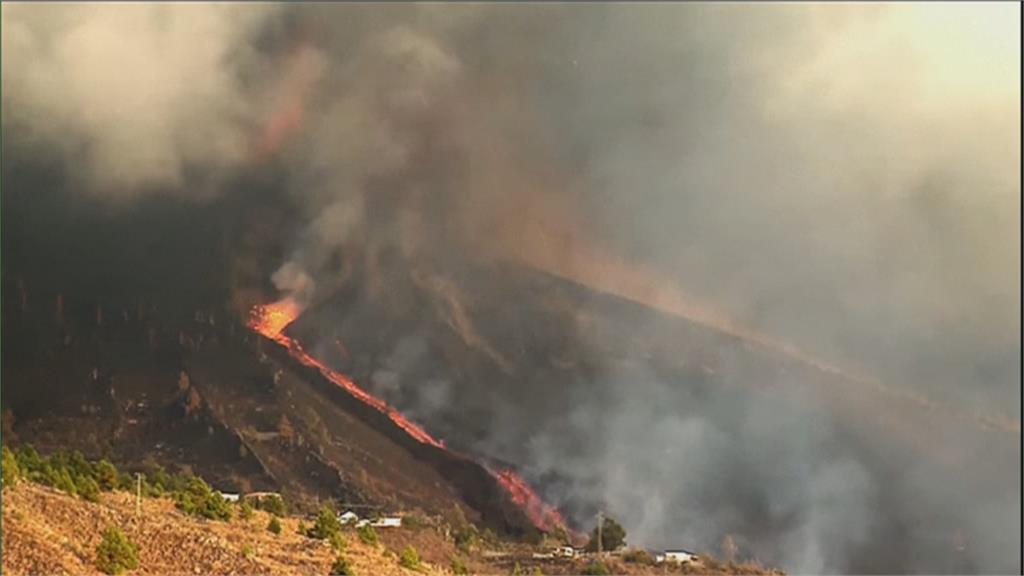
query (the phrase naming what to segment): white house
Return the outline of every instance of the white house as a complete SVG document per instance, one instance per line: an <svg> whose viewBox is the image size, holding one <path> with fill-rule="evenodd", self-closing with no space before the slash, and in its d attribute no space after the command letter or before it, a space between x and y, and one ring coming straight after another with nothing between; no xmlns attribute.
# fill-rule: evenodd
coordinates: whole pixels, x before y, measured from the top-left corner
<svg viewBox="0 0 1024 576"><path fill-rule="evenodd" d="M402 523L402 517L382 517L371 522L371 525L375 527L401 527Z"/></svg>
<svg viewBox="0 0 1024 576"><path fill-rule="evenodd" d="M246 498L252 498L261 500L265 498L274 497L281 498L280 494L276 492L250 492L246 494Z"/></svg>
<svg viewBox="0 0 1024 576"><path fill-rule="evenodd" d="M240 495L236 493L231 493L217 492L225 500L231 502L238 502L240 498Z"/></svg>
<svg viewBox="0 0 1024 576"><path fill-rule="evenodd" d="M350 511L346 511L338 516L338 520L339 520L341 524L346 524L355 523L359 521L358 516L354 512Z"/></svg>
<svg viewBox="0 0 1024 576"><path fill-rule="evenodd" d="M577 551L571 546L559 546L554 551L554 555L559 556L557 557L572 558L577 555Z"/></svg>
<svg viewBox="0 0 1024 576"><path fill-rule="evenodd" d="M656 555L656 561L661 562L666 562L683 563L696 561L697 557L696 553L682 549L676 549L672 550L665 550L663 554Z"/></svg>

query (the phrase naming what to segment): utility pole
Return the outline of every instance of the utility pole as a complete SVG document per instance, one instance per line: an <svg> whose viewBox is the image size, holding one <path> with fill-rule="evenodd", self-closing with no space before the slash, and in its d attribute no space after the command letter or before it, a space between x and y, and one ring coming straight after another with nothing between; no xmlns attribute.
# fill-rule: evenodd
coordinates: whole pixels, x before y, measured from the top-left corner
<svg viewBox="0 0 1024 576"><path fill-rule="evenodd" d="M141 517L141 488L142 474L137 472L137 490L136 513L136 517Z"/></svg>
<svg viewBox="0 0 1024 576"><path fill-rule="evenodd" d="M597 516L597 553L599 560L603 555L603 543L602 539L603 519L603 510L599 510Z"/></svg>

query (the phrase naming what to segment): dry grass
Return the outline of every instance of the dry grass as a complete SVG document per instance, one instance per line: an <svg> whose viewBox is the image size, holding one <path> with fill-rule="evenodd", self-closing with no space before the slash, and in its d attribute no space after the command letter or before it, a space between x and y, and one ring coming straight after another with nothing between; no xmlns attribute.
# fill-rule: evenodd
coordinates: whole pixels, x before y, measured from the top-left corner
<svg viewBox="0 0 1024 576"><path fill-rule="evenodd" d="M297 534L299 518L280 518L282 530L278 536L267 530L270 515L256 510L251 518L220 522L199 519L182 514L169 499L143 499L141 519L136 518L134 496L122 492L102 493L98 503L91 503L36 484L23 482L3 490L2 574L6 575L67 574L100 574L94 566L95 550L104 528L117 524L139 547L139 568L129 575L201 574L206 575L236 574L327 575L337 555L328 540L315 540ZM451 559L458 556L474 575L509 574L517 561L526 575L539 567L544 574L579 574L588 559L536 561L529 559L535 548L523 544L505 546L505 556L492 558L459 555L453 542L431 529L381 529L379 545L366 545L348 530L344 555L356 575L408 576L450 574ZM723 564L704 556L700 563L677 566L634 564L609 557L608 566L613 574L673 574L760 575L781 574L755 564ZM400 552L410 545L415 548L423 560L419 572L399 566Z"/></svg>
<svg viewBox="0 0 1024 576"><path fill-rule="evenodd" d="M281 519L282 533L276 536L265 529L270 516L258 511L248 520L235 519L228 523L199 520L183 514L167 499L143 499L141 518L135 517L135 501L130 495L119 492L102 494L99 503L89 503L41 486L24 482L3 492L3 536L2 565L4 574L99 574L93 564L95 550L104 527L118 525L140 548L140 568L130 574L328 574L335 556L328 542L309 539L296 534L297 518ZM364 545L351 538L344 554L357 575L412 575L417 573L400 567L394 557L383 549ZM420 573L439 574L439 570L426 561Z"/></svg>

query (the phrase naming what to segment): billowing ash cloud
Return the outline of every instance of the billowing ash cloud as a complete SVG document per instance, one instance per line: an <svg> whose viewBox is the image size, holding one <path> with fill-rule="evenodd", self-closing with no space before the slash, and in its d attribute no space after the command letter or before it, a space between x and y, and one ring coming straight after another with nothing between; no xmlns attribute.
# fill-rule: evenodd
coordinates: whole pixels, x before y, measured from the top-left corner
<svg viewBox="0 0 1024 576"><path fill-rule="evenodd" d="M515 354L475 326L463 303L472 295L447 275L479 261L517 260L615 292L797 345L829 361L962 410L1020 419L1020 40L1019 5L683 5L157 5L3 5L3 101L5 145L58 153L102 198L125 199L156 190L200 198L218 193L222 175L272 161L284 167L288 197L304 220L271 280L283 292L309 304L355 278L370 300L438 310L461 340L507 372ZM929 570L928 551L950 545L924 528L939 520L964 526L975 552L968 570L1019 570L1019 477L1001 482L1004 465L970 471L1005 489L957 493L921 458L906 461L903 476L893 480L847 442L842 405L820 406L793 377L773 377L764 393L727 384L761 383L761 373L724 361L721 389L702 395L634 360L612 362L572 394L566 413L535 426L526 452L533 479L555 470L573 478L547 495L602 503L622 519L637 543L713 546L723 533L736 534L742 549L800 572L840 571L859 567L857 554L879 554L881 566ZM445 379L403 392L402 370L427 355L417 333L399 336L368 384L428 422L460 393ZM484 446L501 457L524 415L500 407ZM598 351L608 343L582 325L569 329ZM962 451L968 443L951 436L940 440ZM895 460L880 437L872 448Z"/></svg>
<svg viewBox="0 0 1024 576"><path fill-rule="evenodd" d="M584 150L586 190L601 201L602 236L616 238L618 247L671 273L694 297L714 301L743 325L793 341L824 356L892 381L910 380L972 405L984 397L997 403L1019 396L1019 77L1019 29L998 22L1014 11L1007 6L976 9L956 5L939 10L894 6L826 8L728 6L611 11L572 53L579 65L569 69L577 106L560 106L573 149Z"/></svg>
<svg viewBox="0 0 1024 576"><path fill-rule="evenodd" d="M278 9L271 5L115 5L101 4L3 5L3 110L5 122L19 130L17 144L35 144L34 150L59 151L83 181L83 189L114 199L129 199L150 190L172 187L193 198L216 193L213 189L198 187L188 173L224 170L246 161L249 154L249 132L259 105L239 74L253 64L255 34Z"/></svg>

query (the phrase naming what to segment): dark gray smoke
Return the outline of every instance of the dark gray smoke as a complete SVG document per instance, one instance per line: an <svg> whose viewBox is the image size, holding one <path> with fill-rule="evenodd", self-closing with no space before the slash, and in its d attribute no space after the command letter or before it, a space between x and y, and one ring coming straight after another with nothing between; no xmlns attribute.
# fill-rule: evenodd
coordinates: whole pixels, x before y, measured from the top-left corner
<svg viewBox="0 0 1024 576"><path fill-rule="evenodd" d="M3 145L56 153L83 179L82 191L118 201L155 190L200 199L218 193L221 176L273 161L285 167L287 193L304 220L271 280L284 293L308 304L357 277L373 299L394 298L399 275L425 293L464 341L507 370L513 353L475 327L462 302L474 297L441 272L499 259L525 262L615 292L647 273L719 321L794 344L828 361L967 413L1020 420L1020 45L1019 6L903 5L403 5L45 6L3 4ZM567 413L535 424L525 464L533 480L555 471L571 478L547 493L551 498L601 503L622 520L636 544L714 547L724 534L734 534L744 551L798 572L935 569L928 555L951 546L948 535L927 532L936 521L960 525L971 541L971 564L952 569L1007 572L1020 569L1020 475L1004 463L972 470L998 489L952 492L923 456L910 456L897 483L871 459L886 454L884 437L853 449L842 405L823 405L798 376L767 376L727 359L718 367L723 389L692 397L686 386L638 360L645 352L631 351L572 392ZM401 395L402 367L427 354L417 334L406 334L374 372L372 383L383 395ZM457 395L450 381L420 382L408 412L427 422ZM481 446L500 454L522 413L500 414ZM569 328L594 350L609 344L582 324ZM953 435L948 451L972 449ZM874 564L857 554L881 554Z"/></svg>

